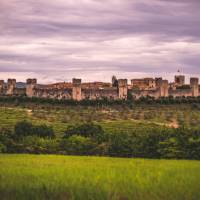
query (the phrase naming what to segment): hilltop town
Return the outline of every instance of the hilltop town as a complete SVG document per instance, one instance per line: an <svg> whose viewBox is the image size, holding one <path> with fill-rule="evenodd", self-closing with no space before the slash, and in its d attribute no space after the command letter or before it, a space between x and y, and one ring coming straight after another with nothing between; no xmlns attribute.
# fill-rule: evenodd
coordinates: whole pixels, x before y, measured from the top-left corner
<svg viewBox="0 0 200 200"><path fill-rule="evenodd" d="M190 78L190 84L185 84L185 75L176 75L173 82L170 84L168 80L164 80L161 78L154 78L132 79L129 85L127 79L117 79L114 75L112 78L112 83L98 82L82 83L82 79L72 79L72 82L66 83L67 82L44 85L37 83L37 79L27 79L26 84L19 85L16 81L16 79L8 79L6 83L4 80L0 80L0 96L22 96L42 98L61 99L71 99L79 101L86 99L92 100L105 98L113 100L122 99L126 100L129 94L131 94L133 98L138 99L141 97L145 97L149 96L157 99L161 97L170 97L168 96L177 97L195 97L199 96L200 89L199 86L199 78Z"/></svg>

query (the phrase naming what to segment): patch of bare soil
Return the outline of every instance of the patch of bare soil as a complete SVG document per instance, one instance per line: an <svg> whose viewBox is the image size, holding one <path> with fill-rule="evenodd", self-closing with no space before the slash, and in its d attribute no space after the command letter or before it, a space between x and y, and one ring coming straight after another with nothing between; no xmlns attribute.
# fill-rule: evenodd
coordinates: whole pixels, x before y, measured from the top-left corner
<svg viewBox="0 0 200 200"><path fill-rule="evenodd" d="M31 116L32 114L32 110L28 109L27 112L28 116Z"/></svg>
<svg viewBox="0 0 200 200"><path fill-rule="evenodd" d="M179 128L179 124L178 124L177 120L173 119L173 120L169 125L169 127L174 128Z"/></svg>

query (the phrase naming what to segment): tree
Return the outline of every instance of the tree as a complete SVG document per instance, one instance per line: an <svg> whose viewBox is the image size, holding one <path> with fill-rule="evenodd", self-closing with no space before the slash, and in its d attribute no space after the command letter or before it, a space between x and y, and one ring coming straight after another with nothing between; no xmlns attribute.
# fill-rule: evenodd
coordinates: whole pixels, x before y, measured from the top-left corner
<svg viewBox="0 0 200 200"><path fill-rule="evenodd" d="M45 138L54 138L55 136L54 132L52 128L53 127L48 127L48 126L44 124L40 125L33 125L31 122L27 121L23 120L25 121L18 122L15 126L15 137L20 139L27 136L37 136Z"/></svg>
<svg viewBox="0 0 200 200"><path fill-rule="evenodd" d="M61 143L61 149L65 151L67 153L65 154L80 155L89 155L93 154L93 151L96 146L96 143L94 142L89 138L81 136L76 135L72 135L74 136L71 136L67 139L63 139Z"/></svg>
<svg viewBox="0 0 200 200"><path fill-rule="evenodd" d="M0 153L2 153L6 152L7 149L5 145L0 142Z"/></svg>
<svg viewBox="0 0 200 200"><path fill-rule="evenodd" d="M91 123L84 123L86 124L82 124L77 126L73 126L67 127L69 128L65 131L65 135L64 138L67 138L74 135L78 135L84 137L89 137L94 139L98 142L100 143L101 142L104 140L104 131L100 125L98 125Z"/></svg>
<svg viewBox="0 0 200 200"><path fill-rule="evenodd" d="M41 125L33 126L32 134L35 135L36 135L43 138L55 138L55 134L53 128L46 125L47 124L43 124Z"/></svg>
<svg viewBox="0 0 200 200"><path fill-rule="evenodd" d="M33 130L32 127L33 129L33 124L31 122L24 120L25 121L21 121L16 124L14 129L15 135L15 136L20 138L25 136L29 136L33 134Z"/></svg>

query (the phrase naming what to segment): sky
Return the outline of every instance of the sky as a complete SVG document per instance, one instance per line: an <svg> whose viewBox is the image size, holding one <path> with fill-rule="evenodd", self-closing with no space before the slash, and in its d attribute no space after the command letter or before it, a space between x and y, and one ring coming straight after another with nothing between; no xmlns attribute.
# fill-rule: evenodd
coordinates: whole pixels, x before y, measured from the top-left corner
<svg viewBox="0 0 200 200"><path fill-rule="evenodd" d="M113 74L120 78L158 77L162 76L167 79L172 80L178 69L187 77L192 76L200 77L200 0L0 0L0 79L15 78L19 81L23 81L27 78L38 78L38 82L45 83L68 81L75 77L84 79L82 81L110 81Z"/></svg>

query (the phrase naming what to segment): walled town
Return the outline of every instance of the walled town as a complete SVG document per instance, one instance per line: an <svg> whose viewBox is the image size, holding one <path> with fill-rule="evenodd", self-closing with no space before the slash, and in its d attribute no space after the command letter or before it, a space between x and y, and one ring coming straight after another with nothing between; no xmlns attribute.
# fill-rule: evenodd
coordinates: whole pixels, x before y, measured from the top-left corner
<svg viewBox="0 0 200 200"><path fill-rule="evenodd" d="M157 99L161 97L170 97L168 96L177 97L195 97L199 96L199 78L190 78L190 84L185 84L185 76L181 75L177 75L171 84L168 80L164 80L161 78L155 78L132 79L129 85L127 79L117 79L114 75L112 78L112 83L98 82L82 83L81 79L73 79L72 82L67 83L67 82L51 84L47 85L38 84L36 79L27 79L26 84L20 84L16 82L16 79L8 79L7 83L0 79L0 96L22 96L43 98L64 99L71 99L79 101L85 99L93 100L105 98L114 100L121 99L127 99L129 93L133 98L137 99L148 96L153 97Z"/></svg>

